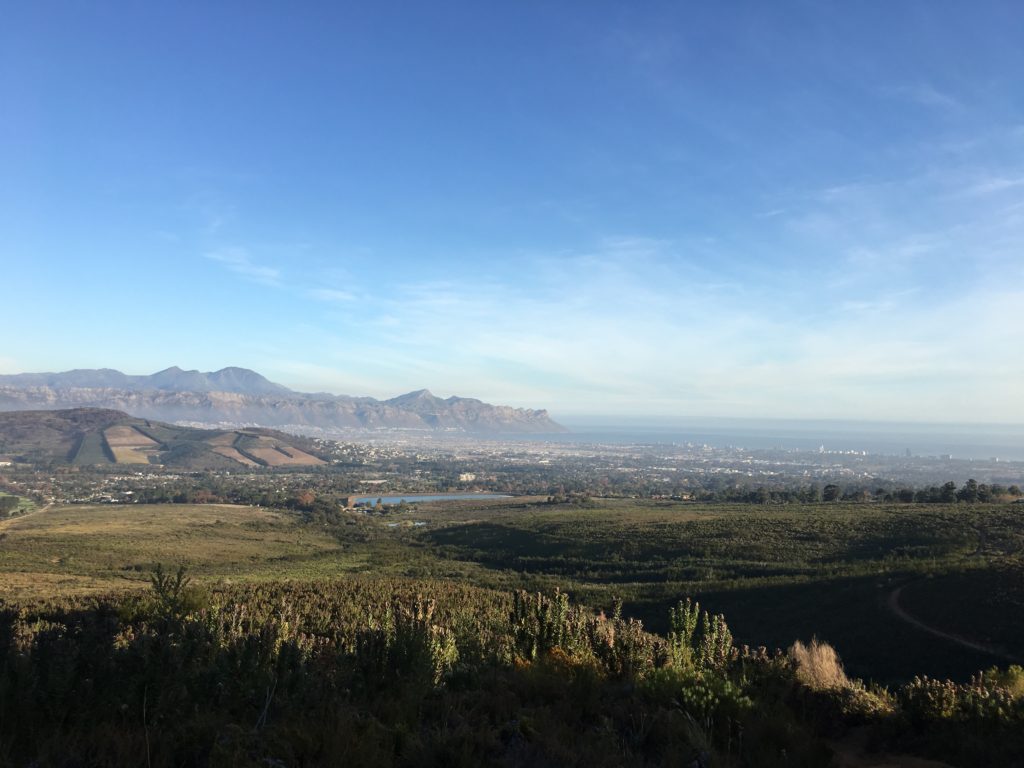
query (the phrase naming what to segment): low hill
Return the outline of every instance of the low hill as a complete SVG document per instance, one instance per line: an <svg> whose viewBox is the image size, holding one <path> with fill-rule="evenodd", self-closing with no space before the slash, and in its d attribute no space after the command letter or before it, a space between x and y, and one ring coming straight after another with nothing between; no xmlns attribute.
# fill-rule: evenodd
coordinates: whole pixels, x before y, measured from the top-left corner
<svg viewBox="0 0 1024 768"><path fill-rule="evenodd" d="M55 410L0 412L0 454L12 456L17 460L35 463L89 465L161 465L188 470L215 469L237 470L245 467L312 466L325 464L312 441L267 429L211 430L189 428L133 417L117 410L86 408Z"/></svg>
<svg viewBox="0 0 1024 768"><path fill-rule="evenodd" d="M14 410L98 408L122 411L141 418L208 424L254 425L266 427L295 427L330 430L391 428L481 433L551 433L565 431L545 411L487 404L477 399L457 397L438 398L425 389L383 401L372 398L341 395L299 393L272 382L257 373L243 368L227 368L214 372L187 371L173 367L148 376L130 376L111 369L69 371L62 373L29 373L0 376L0 409Z"/></svg>

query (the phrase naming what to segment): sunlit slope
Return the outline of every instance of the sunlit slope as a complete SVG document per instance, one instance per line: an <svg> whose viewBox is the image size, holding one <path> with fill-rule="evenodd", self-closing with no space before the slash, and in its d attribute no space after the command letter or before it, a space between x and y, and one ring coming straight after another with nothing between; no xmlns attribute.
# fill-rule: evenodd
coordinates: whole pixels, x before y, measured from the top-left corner
<svg viewBox="0 0 1024 768"><path fill-rule="evenodd" d="M67 463L82 466L118 464L133 465L163 465L183 469L215 469L236 470L243 467L316 466L326 463L316 453L316 446L311 441L271 430L256 429L234 430L206 430L172 425L133 417L119 411L83 408L57 411L27 411L0 413L0 453L36 463L62 464Z"/></svg>
<svg viewBox="0 0 1024 768"><path fill-rule="evenodd" d="M145 586L156 563L184 565L199 579L282 577L299 577L346 572L364 561L349 556L337 537L304 524L293 514L246 506L214 505L83 505L48 509L0 523L0 596L14 597L75 592L98 592L110 589Z"/></svg>

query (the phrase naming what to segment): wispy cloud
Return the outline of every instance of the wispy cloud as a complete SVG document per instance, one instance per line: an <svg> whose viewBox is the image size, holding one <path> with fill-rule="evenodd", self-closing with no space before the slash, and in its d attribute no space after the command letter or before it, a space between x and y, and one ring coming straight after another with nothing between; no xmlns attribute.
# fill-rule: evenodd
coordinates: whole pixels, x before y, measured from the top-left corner
<svg viewBox="0 0 1024 768"><path fill-rule="evenodd" d="M250 257L247 249L239 247L224 247L206 253L204 257L221 264L233 272L251 280L265 285L274 286L280 285L281 272L276 268L254 263Z"/></svg>
<svg viewBox="0 0 1024 768"><path fill-rule="evenodd" d="M979 179L965 189L964 194L970 196L983 196L1001 192L1012 189L1024 187L1024 176L1009 177L997 175L993 175Z"/></svg>
<svg viewBox="0 0 1024 768"><path fill-rule="evenodd" d="M950 110L963 108L962 102L950 93L939 89L928 82L889 87L882 90L885 95L901 99L926 107Z"/></svg>
<svg viewBox="0 0 1024 768"><path fill-rule="evenodd" d="M801 277L767 271L758 281L737 285L688 260L686 248L670 241L616 237L587 252L532 257L522 270L530 275L529 285L463 278L407 283L375 298L372 313L347 313L331 331L322 328L321 362L350 368L352 359L360 360L349 386L375 386L380 395L427 385L443 394L469 394L512 404L551 407L556 413L645 412L652 414L834 417L852 413L875 418L967 418L953 411L967 401L979 403L970 418L996 418L995 407L1006 409L1006 393L990 410L986 404L1011 379L1024 378L1024 365L998 353L1024 344L1024 330L1006 322L1012 304L1024 297L982 280L963 284L959 292L936 291L926 283L881 282L870 263L853 266L841 260ZM974 353L979 351L988 359L1003 359L1004 369L979 374ZM928 259L926 246L908 239L901 249ZM831 291L851 269L860 274ZM342 392L349 374L334 376ZM391 382L389 392L379 392L381 381ZM871 263L885 262L884 249Z"/></svg>
<svg viewBox="0 0 1024 768"><path fill-rule="evenodd" d="M308 296L318 301L333 303L346 303L354 301L357 298L355 294L349 291L325 288L317 288L308 291Z"/></svg>

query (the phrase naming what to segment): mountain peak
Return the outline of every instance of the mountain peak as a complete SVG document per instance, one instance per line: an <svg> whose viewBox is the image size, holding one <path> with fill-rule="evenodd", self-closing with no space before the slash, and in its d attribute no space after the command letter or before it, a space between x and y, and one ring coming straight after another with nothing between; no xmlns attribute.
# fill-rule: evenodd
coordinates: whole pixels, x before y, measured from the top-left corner
<svg viewBox="0 0 1024 768"><path fill-rule="evenodd" d="M431 407L444 401L436 397L427 389L420 389L383 401L387 404L405 408L411 407L413 408L420 407Z"/></svg>

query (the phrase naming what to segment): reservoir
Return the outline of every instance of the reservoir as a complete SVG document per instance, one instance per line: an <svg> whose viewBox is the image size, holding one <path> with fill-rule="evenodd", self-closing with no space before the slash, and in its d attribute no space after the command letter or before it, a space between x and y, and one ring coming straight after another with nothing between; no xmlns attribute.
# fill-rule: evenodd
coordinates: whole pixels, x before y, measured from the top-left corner
<svg viewBox="0 0 1024 768"><path fill-rule="evenodd" d="M458 494L419 494L372 496L357 496L355 502L361 504L367 503L374 505L379 498L383 504L390 505L397 504L404 501L408 503L456 500L479 500L513 498L509 495L490 493L462 493Z"/></svg>

